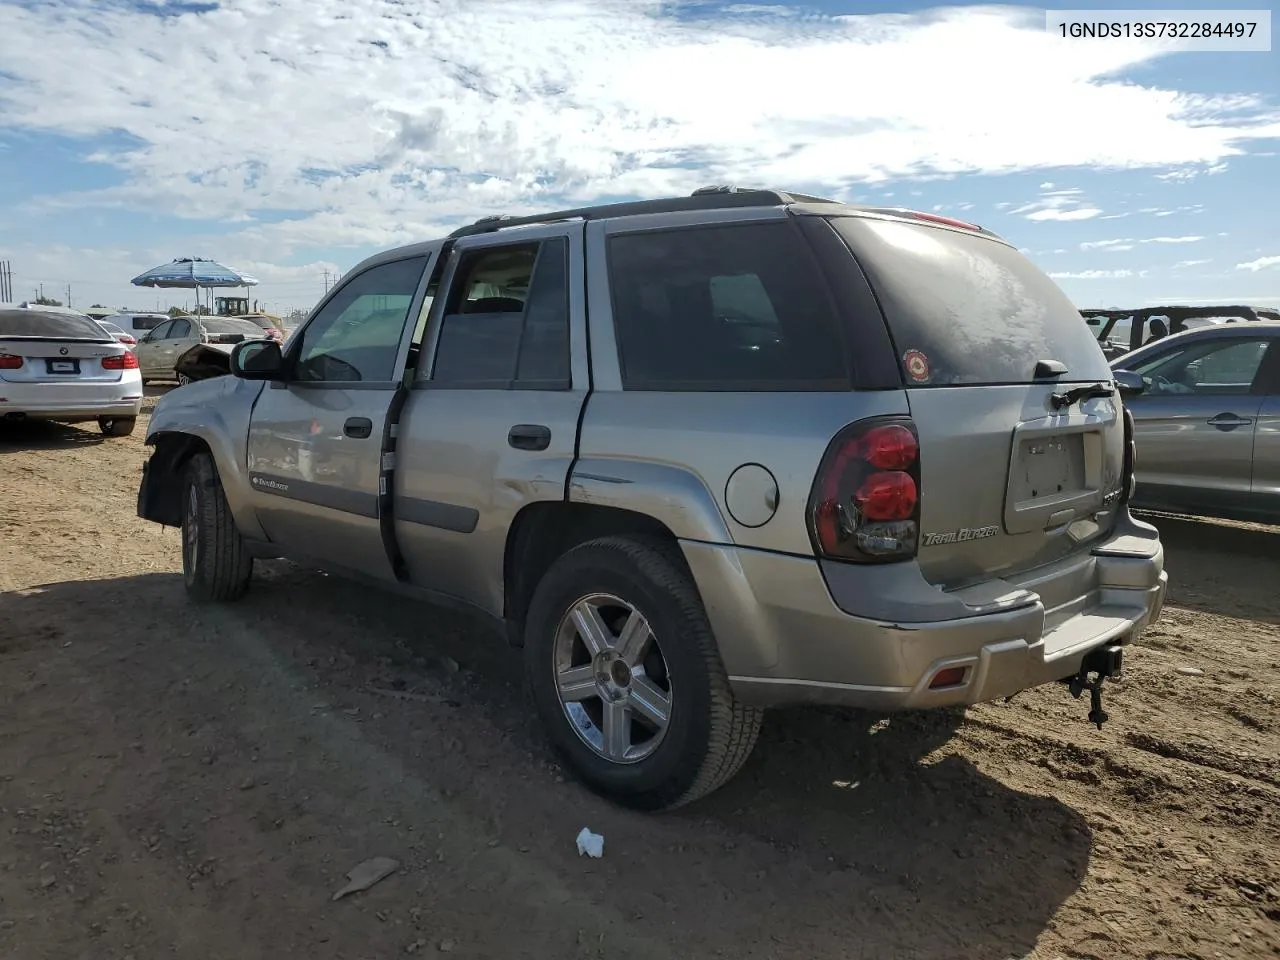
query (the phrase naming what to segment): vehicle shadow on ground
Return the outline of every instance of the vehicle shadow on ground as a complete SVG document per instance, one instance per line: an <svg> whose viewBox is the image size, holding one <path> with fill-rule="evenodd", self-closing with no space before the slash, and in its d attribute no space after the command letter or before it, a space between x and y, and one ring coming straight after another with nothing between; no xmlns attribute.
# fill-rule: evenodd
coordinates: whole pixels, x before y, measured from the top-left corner
<svg viewBox="0 0 1280 960"><path fill-rule="evenodd" d="M1081 815L1055 798L1015 791L946 749L956 719L945 715L900 715L885 721L862 712L808 709L770 714L753 758L738 778L706 799L669 815L647 816L615 808L558 774L522 691L521 655L464 615L377 592L282 562L260 563L252 592L240 604L210 608L186 603L180 577L168 574L47 585L29 599L12 594L4 604L9 622L44 623L53 610L74 610L90 623L99 609L123 612L119 598L174 625L165 635L130 640L114 629L93 642L131 644L136 657L148 643L170 658L208 657L197 648L214 624L232 622L282 668L309 703L324 697L360 723L361 734L382 751L388 767L427 783L476 819L478 847L497 829L554 871L588 904L601 904L630 919L652 918L680 955L769 956L820 956L1001 958L1028 954L1063 902L1080 887L1088 865L1091 833ZM586 823L606 836L608 854L597 869L586 869L567 842ZM422 704L360 701L358 693L376 687L423 692Z"/></svg>
<svg viewBox="0 0 1280 960"><path fill-rule="evenodd" d="M1280 527L1241 525L1169 515L1149 514L1141 517L1158 528L1166 554L1166 565L1170 578L1168 602L1177 606L1210 614L1280 624L1280 596L1274 586L1280 582Z"/></svg>
<svg viewBox="0 0 1280 960"><path fill-rule="evenodd" d="M96 423L88 423L76 425L34 420L8 421L0 420L0 452L16 451L58 450L97 445L108 440L100 431Z"/></svg>

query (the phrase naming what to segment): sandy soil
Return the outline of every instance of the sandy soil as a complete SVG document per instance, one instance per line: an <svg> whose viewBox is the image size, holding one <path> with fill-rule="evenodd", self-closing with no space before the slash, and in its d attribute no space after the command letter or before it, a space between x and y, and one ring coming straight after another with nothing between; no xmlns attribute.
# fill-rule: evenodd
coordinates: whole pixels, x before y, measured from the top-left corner
<svg viewBox="0 0 1280 960"><path fill-rule="evenodd" d="M143 436L105 442L92 430L34 425L0 432L0 958L299 958L359 960L448 953L461 957L760 958L1248 958L1280 956L1280 539L1269 529L1160 519L1173 580L1171 606L1107 696L1112 720L1100 733L1086 723L1087 705L1054 686L973 710L954 737L939 718L805 711L774 714L743 776L707 800L669 816L647 817L618 810L588 794L555 768L523 697L517 657L463 617L365 591L289 564L262 565L249 600L224 609L193 608L182 596L178 537L133 515ZM331 902L348 869L374 855L398 858L400 870L365 893ZM578 858L573 838L585 824L607 838L603 860Z"/></svg>

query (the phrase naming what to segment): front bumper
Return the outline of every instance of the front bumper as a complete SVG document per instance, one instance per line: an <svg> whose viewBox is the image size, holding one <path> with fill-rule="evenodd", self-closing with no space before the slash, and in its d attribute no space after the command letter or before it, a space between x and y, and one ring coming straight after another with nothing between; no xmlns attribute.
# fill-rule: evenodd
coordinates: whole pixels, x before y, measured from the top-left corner
<svg viewBox="0 0 1280 960"><path fill-rule="evenodd" d="M948 593L932 588L932 593L946 601L921 608L927 613L947 613L916 621L848 613L837 605L817 560L687 541L682 544L705 605L737 698L756 706L820 703L889 710L965 705L1010 696L1027 688L1076 675L1088 653L1104 645L1132 643L1161 614L1167 583L1160 541L1150 526L1129 520L1123 529L1087 552L1013 578ZM888 579L910 577L905 564L847 569L854 582L863 582L859 610L892 609ZM941 687L931 686L942 671L962 678ZM846 606L853 606L845 583L835 591Z"/></svg>

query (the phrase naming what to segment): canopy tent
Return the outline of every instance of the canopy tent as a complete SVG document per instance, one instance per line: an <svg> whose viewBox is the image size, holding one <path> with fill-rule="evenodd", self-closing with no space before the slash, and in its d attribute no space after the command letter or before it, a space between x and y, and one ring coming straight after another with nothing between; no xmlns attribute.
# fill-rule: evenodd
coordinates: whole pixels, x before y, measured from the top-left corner
<svg viewBox="0 0 1280 960"><path fill-rule="evenodd" d="M247 288L259 284L257 279L234 270L214 260L202 258L183 257L150 269L132 279L131 283L136 286L169 289L194 289L198 305L200 297L200 289L242 287Z"/></svg>

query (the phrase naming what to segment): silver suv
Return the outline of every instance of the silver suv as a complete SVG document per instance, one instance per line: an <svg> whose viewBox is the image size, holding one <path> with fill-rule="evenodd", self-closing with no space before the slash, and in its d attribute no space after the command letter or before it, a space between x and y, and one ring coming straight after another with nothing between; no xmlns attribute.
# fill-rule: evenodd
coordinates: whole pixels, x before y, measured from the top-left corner
<svg viewBox="0 0 1280 960"><path fill-rule="evenodd" d="M861 208L794 194L715 187L684 197L478 221L444 238L374 255L345 276L288 342L249 341L234 348L231 376L193 384L164 397L151 417L138 514L182 530L185 585L196 600L231 601L246 593L254 558L285 556L481 612L524 652L533 700L556 750L587 785L621 802L647 809L671 808L712 791L731 777L751 752L764 707L817 702L887 710L966 706L1054 680L1091 695L1090 720L1102 724L1101 680L1120 669L1121 650L1158 616L1167 582L1157 530L1129 516L1133 469L1131 423L1101 349L1067 296L1005 241L972 224L905 210Z"/></svg>

